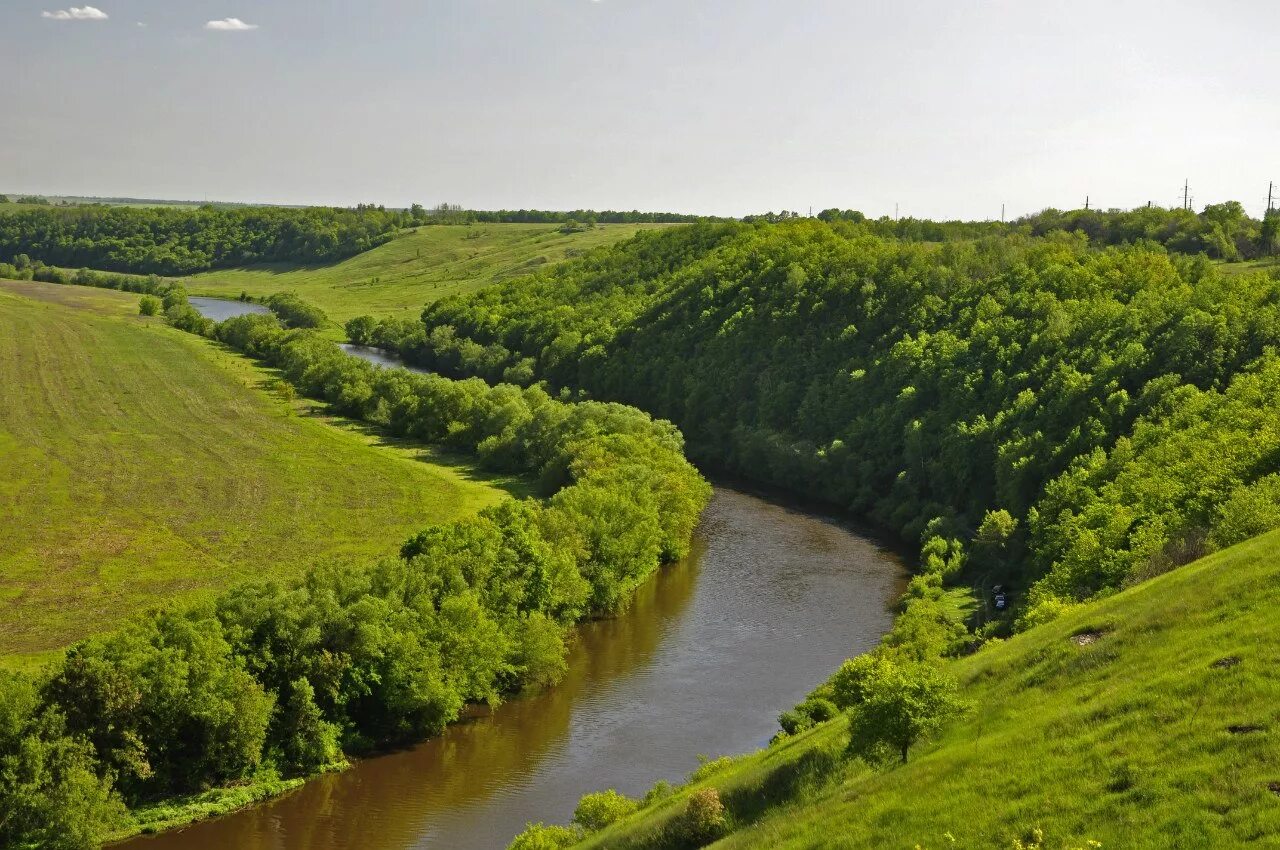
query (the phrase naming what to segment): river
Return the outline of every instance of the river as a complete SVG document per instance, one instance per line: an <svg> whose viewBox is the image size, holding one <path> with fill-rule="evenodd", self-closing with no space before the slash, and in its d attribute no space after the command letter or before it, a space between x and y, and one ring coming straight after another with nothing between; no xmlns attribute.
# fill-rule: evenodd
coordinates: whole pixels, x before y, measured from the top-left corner
<svg viewBox="0 0 1280 850"><path fill-rule="evenodd" d="M220 322L233 317L246 314L267 314L271 312L266 306L250 302L199 296L190 296L189 303L203 316Z"/></svg>
<svg viewBox="0 0 1280 850"><path fill-rule="evenodd" d="M504 847L529 819L567 823L581 794L610 787L638 796L660 778L676 783L698 765L698 754L737 754L764 746L775 731L777 713L795 704L848 656L872 648L891 623L890 606L903 588L904 572L896 556L840 521L780 505L738 490L719 487L697 530L692 556L662 570L640 590L631 608L620 617L581 625L570 656L568 678L552 689L514 699L411 749L360 761L350 771L321 777L282 799L164 835L135 839L120 846L129 850L408 850L491 850Z"/></svg>

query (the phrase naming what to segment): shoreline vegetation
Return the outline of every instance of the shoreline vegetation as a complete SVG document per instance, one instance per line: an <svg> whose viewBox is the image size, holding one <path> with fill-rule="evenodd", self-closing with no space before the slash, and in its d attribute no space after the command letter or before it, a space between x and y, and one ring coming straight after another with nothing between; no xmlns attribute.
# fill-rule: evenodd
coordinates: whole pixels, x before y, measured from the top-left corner
<svg viewBox="0 0 1280 850"><path fill-rule="evenodd" d="M40 676L0 673L0 751L14 753L23 785L6 794L5 837L20 846L81 847L242 805L335 763L345 753L363 753L437 734L469 703L496 705L521 688L550 686L563 674L566 631L584 617L607 615L625 607L633 589L663 563L683 557L711 488L683 457L681 436L673 426L619 404L561 402L540 391L377 369L307 330L286 330L273 315L241 316L216 325L191 309L181 288L155 288L168 322L271 364L301 393L324 400L337 412L425 442L473 451L484 467L536 478L544 498L505 501L470 518L428 528L403 543L401 557L363 566L320 565L298 583L243 584L196 608L161 608L112 633L80 642ZM144 825L125 806L144 813Z"/></svg>

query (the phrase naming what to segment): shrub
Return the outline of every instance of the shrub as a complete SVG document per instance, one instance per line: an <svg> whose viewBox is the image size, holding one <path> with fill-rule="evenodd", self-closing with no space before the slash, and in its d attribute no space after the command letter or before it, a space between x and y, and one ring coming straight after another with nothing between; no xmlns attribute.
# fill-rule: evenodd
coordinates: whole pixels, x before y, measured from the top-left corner
<svg viewBox="0 0 1280 850"><path fill-rule="evenodd" d="M668 782L664 780L659 780L647 791L641 801L643 806L647 806L667 798L671 796L674 792L673 786Z"/></svg>
<svg viewBox="0 0 1280 850"><path fill-rule="evenodd" d="M153 316L157 315L161 307L161 300L151 295L145 295L140 299L139 306L139 314L145 316Z"/></svg>
<svg viewBox="0 0 1280 850"><path fill-rule="evenodd" d="M581 798L574 812L573 821L589 832L597 831L635 812L638 807L637 802L620 794L614 788L600 792L588 793Z"/></svg>
<svg viewBox="0 0 1280 850"><path fill-rule="evenodd" d="M695 783L731 766L734 760L732 756L723 756L711 760L707 756L699 754L698 759L701 765L689 774L689 783Z"/></svg>
<svg viewBox="0 0 1280 850"><path fill-rule="evenodd" d="M811 727L813 723L811 718L798 710L793 709L782 712L779 716L778 721L782 731L789 735L793 735Z"/></svg>
<svg viewBox="0 0 1280 850"><path fill-rule="evenodd" d="M688 800L685 810L675 825L680 839L683 844L700 847L715 841L726 833L728 827L725 810L718 791L714 788L704 788L693 793Z"/></svg>
<svg viewBox="0 0 1280 850"><path fill-rule="evenodd" d="M344 329L350 342L357 345L367 346L373 344L375 332L378 326L378 321L371 316L363 315L351 319L345 323Z"/></svg>
<svg viewBox="0 0 1280 850"><path fill-rule="evenodd" d="M816 723L826 722L834 717L840 712L835 703L828 699L820 697L811 697L798 706L797 710L804 714Z"/></svg>
<svg viewBox="0 0 1280 850"><path fill-rule="evenodd" d="M526 825L526 829L515 838L508 847L508 850L560 850L570 847L581 839L582 835L578 828L530 822Z"/></svg>

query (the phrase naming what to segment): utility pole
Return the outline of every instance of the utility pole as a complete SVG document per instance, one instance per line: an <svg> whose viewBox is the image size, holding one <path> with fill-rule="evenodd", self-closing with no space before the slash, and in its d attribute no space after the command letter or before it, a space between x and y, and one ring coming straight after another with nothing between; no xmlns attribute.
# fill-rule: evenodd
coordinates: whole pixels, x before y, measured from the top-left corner
<svg viewBox="0 0 1280 850"><path fill-rule="evenodd" d="M1005 221L1005 205L1006 204L1002 203L1001 212L1001 222L1004 223Z"/></svg>
<svg viewBox="0 0 1280 850"><path fill-rule="evenodd" d="M1190 210L1189 187L1189 179L1184 179L1184 191L1183 210Z"/></svg>
<svg viewBox="0 0 1280 850"><path fill-rule="evenodd" d="M899 214L899 206L898 202L895 202L895 208L894 221L898 220Z"/></svg>
<svg viewBox="0 0 1280 850"><path fill-rule="evenodd" d="M1267 211L1269 214L1272 210L1273 204L1273 200L1274 181L1269 181L1269 185L1267 205Z"/></svg>
<svg viewBox="0 0 1280 850"><path fill-rule="evenodd" d="M1086 201L1084 207L1084 208L1087 212L1090 208L1090 200L1088 195L1086 195Z"/></svg>

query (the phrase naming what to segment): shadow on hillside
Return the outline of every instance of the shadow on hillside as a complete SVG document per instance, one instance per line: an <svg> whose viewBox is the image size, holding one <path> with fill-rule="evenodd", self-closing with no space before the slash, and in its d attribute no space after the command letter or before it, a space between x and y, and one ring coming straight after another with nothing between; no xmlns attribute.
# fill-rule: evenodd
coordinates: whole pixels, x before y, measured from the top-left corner
<svg viewBox="0 0 1280 850"><path fill-rule="evenodd" d="M375 424L353 419L333 412L327 403L306 397L286 398L280 393L281 386L287 385L281 370L255 362L229 346L214 342L215 346L253 366L259 377L253 382L253 386L275 400L289 404L297 415L321 421L366 438L370 445L397 450L423 463L451 470L465 481L489 486L502 491L515 498L523 498L536 495L537 485L534 480L514 474L492 472L482 468L477 458L464 452L407 438L395 436L382 427Z"/></svg>

